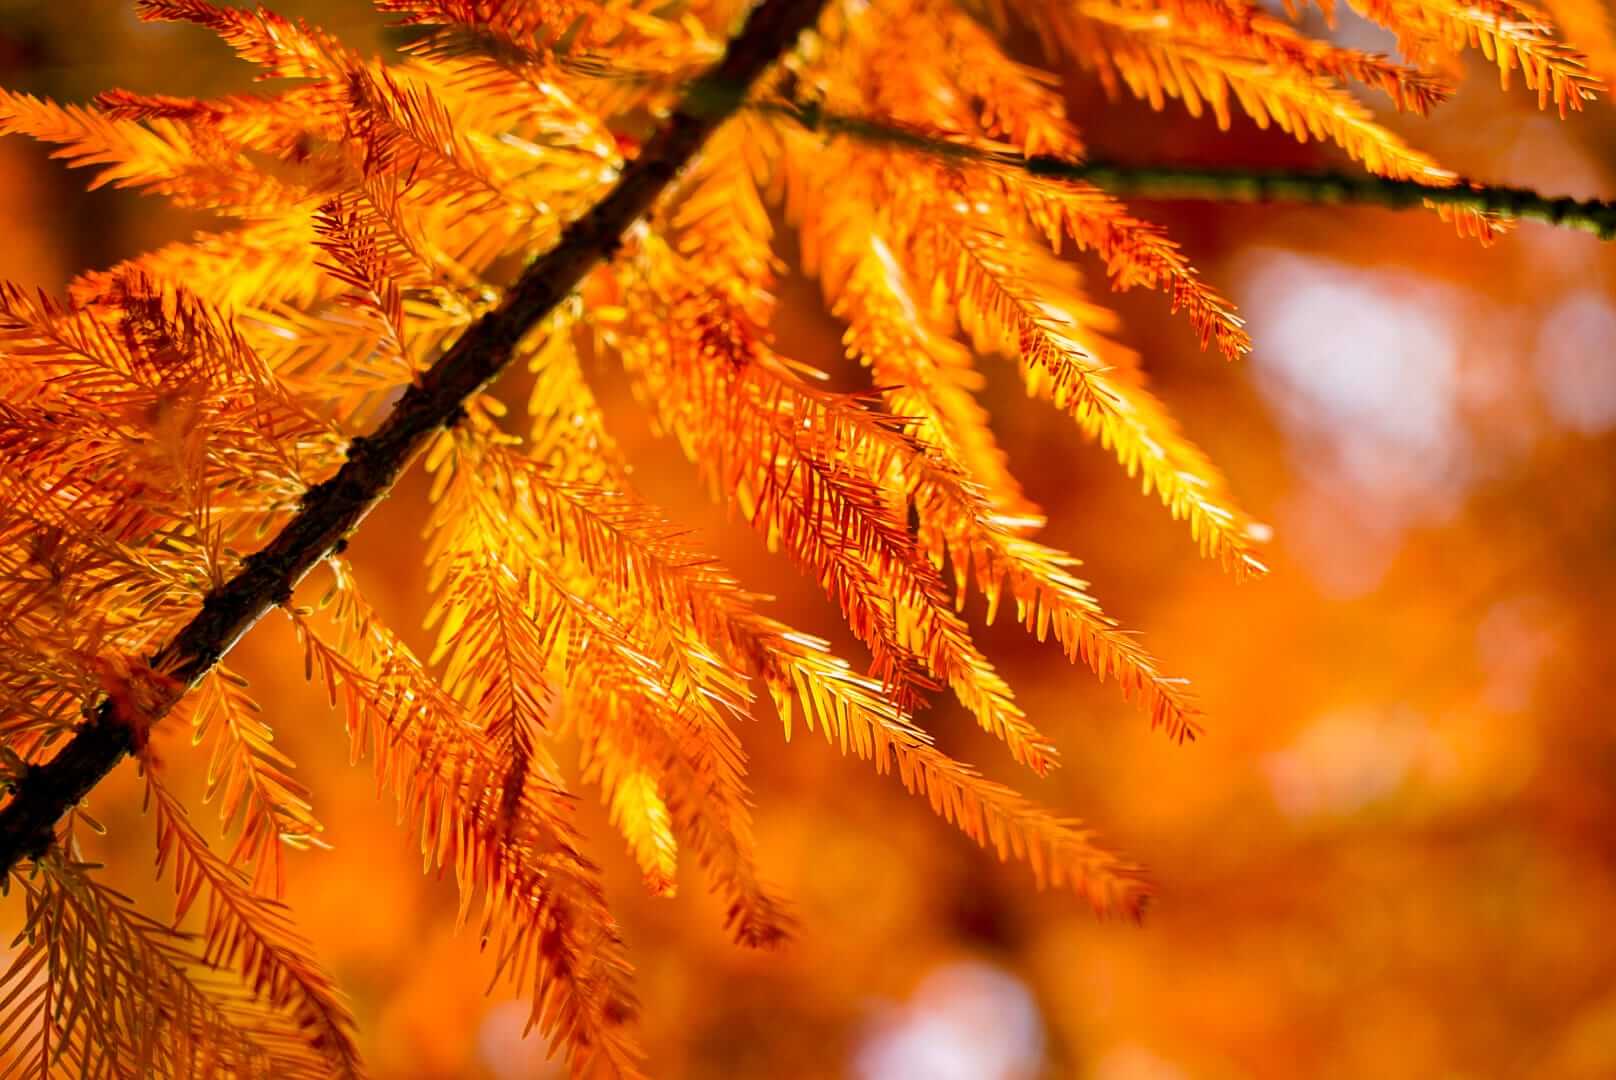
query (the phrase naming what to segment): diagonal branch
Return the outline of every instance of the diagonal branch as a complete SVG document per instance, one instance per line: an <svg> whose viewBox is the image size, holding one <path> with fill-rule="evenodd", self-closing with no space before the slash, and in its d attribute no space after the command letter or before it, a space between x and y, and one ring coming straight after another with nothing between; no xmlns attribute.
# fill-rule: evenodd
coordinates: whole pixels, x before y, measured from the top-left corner
<svg viewBox="0 0 1616 1080"><path fill-rule="evenodd" d="M1149 199L1371 205L1394 209L1440 206L1477 211L1506 219L1532 220L1591 233L1606 241L1616 239L1616 201L1551 197L1529 189L1483 184L1456 178L1450 186L1434 186L1416 181L1336 173L1226 169L1148 165L1131 166L1097 160L1077 161L1046 155L1025 156L1001 144L963 140L870 117L830 112L811 102L776 100L749 106L756 111L785 116L808 130L987 167L1015 171L1054 181L1091 183L1116 195ZM703 107L718 107L734 95L710 99Z"/></svg>
<svg viewBox="0 0 1616 1080"><path fill-rule="evenodd" d="M20 858L40 855L52 843L56 823L134 748L138 733L167 713L270 608L287 602L300 579L344 541L386 493L435 431L458 421L465 401L505 369L519 340L558 306L590 270L615 252L626 229L637 220L699 150L713 130L740 106L746 90L816 19L826 0L761 0L716 66L693 85L601 202L567 228L555 248L531 263L497 308L481 318L404 394L374 434L354 439L337 474L305 492L301 509L265 548L246 558L236 575L206 594L199 613L150 659L153 672L136 716L124 715L129 705L110 698L100 703L54 759L26 770L0 814L0 872L8 872Z"/></svg>

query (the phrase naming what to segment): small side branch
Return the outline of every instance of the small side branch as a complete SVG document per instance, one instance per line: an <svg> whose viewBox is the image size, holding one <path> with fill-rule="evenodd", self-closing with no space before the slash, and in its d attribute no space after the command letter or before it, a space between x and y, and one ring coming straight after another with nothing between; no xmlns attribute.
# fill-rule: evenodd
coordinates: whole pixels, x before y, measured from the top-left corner
<svg viewBox="0 0 1616 1080"><path fill-rule="evenodd" d="M1162 200L1198 200L1253 203L1278 202L1369 205L1395 209L1444 206L1493 214L1504 219L1536 221L1590 233L1605 241L1616 239L1616 201L1546 196L1534 190L1461 181L1451 187L1431 187L1410 181L1332 173L1302 173L1279 171L1244 171L1164 167L1126 167L1095 160L1077 167L1085 180L1117 195ZM1064 176L1068 162L1044 162L1028 160L1029 171Z"/></svg>
<svg viewBox="0 0 1616 1080"><path fill-rule="evenodd" d="M1148 199L1372 205L1395 209L1443 206L1489 213L1505 219L1531 220L1591 233L1605 242L1616 238L1616 201L1551 197L1529 189L1479 184L1460 179L1445 187L1371 176L1274 170L1230 170L1165 166L1128 166L1098 160L1076 161L1047 156L1024 156L1002 146L955 139L870 118L831 112L811 103L776 101L758 105L757 109L788 117L809 130L991 168L1008 169L1054 180L1087 182L1117 195Z"/></svg>
<svg viewBox="0 0 1616 1080"><path fill-rule="evenodd" d="M237 574L207 594L199 613L150 660L164 690L143 706L142 725L161 719L271 607L288 602L296 585L361 523L436 431L457 421L467 399L491 382L509 363L519 341L575 289L586 274L616 251L624 234L699 150L714 129L739 107L746 90L816 20L825 0L761 0L714 69L691 86L682 101L624 170L611 192L565 230L556 247L532 263L493 311L480 318L401 398L373 435L355 439L339 472L306 492L300 510L265 548L247 558ZM51 762L28 768L0 815L0 873L9 872L20 858L41 854L53 841L56 823L133 748L136 731L111 701L100 704Z"/></svg>

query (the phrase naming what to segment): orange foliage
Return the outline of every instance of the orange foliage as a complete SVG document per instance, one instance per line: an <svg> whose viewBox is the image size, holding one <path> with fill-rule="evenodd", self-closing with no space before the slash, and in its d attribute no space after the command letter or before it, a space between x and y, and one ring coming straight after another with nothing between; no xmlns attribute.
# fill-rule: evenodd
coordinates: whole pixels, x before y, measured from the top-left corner
<svg viewBox="0 0 1616 1080"><path fill-rule="evenodd" d="M1235 489L1306 531L1321 511L1284 492L1283 449L1263 413L1222 374L1186 394L1152 301L1122 297L1126 322L1092 298L1087 261L1113 285L1162 292L1191 337L1233 359L1258 346L1269 306L1250 327L1166 231L1090 185L798 126L791 108L747 108L726 120L577 289L513 336L519 391L489 387L459 409L411 479L231 656L188 657L194 679L142 659L165 648L267 539L304 518L309 493L371 450L364 438L458 341L516 290L523 265L580 241L569 226L600 202L725 51L742 5L381 0L375 6L408 30L373 58L359 35L205 0L139 0L146 23L199 23L270 85L202 96L102 90L88 105L0 89L0 124L95 172L90 187L131 188L228 221L216 229L87 271L66 284L66 300L15 285L0 288L0 766L12 806L98 708L131 730L145 797L121 800L116 777L8 870L25 930L13 946L0 993L4 1069L91 1075L511 1075L538 1068L518 1037L580 1075L867 1075L926 1067L902 1039L947 1016L961 1075L1185 1075L1292 1065L1292 1045L1260 1018L1291 1009L1292 1041L1349 1072L1418 1074L1446 1058L1457 1037L1420 1016L1418 978L1400 978L1397 1038L1372 1044L1322 1018L1343 999L1370 996L1366 973L1296 970L1298 950L1395 968L1400 947L1461 985L1470 968L1432 942L1450 929L1407 897L1342 900L1357 879L1431 888L1469 932L1486 919L1475 867L1426 883L1421 854L1475 838L1507 873L1537 874L1522 907L1588 874L1587 897L1569 916L1579 929L1616 908L1616 882L1576 845L1615 813L1609 792L1567 766L1564 789L1512 762L1590 735L1543 717L1539 736L1509 731L1509 710L1477 689L1380 708L1355 701L1327 653L1388 661L1445 633L1442 540L1417 537L1385 556L1415 609L1377 652L1378 600L1319 601L1302 545L1276 547L1284 584L1234 590L1268 573L1270 530L1243 509ZM940 140L1073 162L1116 138L1107 118L1191 139L1181 117L1144 118L1120 92L1212 114L1234 159L1247 147L1295 162L1328 141L1373 174L1448 186L1458 180L1346 88L1363 84L1423 117L1450 97L1467 48L1565 114L1595 97L1584 59L1556 37L1548 14L1505 0L1375 1L1351 6L1392 31L1402 60L1339 44L1243 0L836 2L752 91L751 105L820 105ZM989 859L947 844L884 792L754 733L754 718L805 728L907 789L997 860L1101 914L1137 919L1165 893L1161 921L1142 932L1077 920ZM1598 1075L1614 1007L1597 980L1616 971L1544 929L1531 939L1583 979L1562 992L1517 992L1575 1015L1545 1054L1566 1075ZM1129 728L1069 722L1109 712L991 628L1003 604L1177 742L1220 733L1194 750L1135 743ZM430 875L454 877L454 912L432 883L400 873L380 812L334 757L300 673L343 718L350 759L369 758ZM1184 682L1104 609L1056 541L1078 540L1174 655L1193 657L1202 694ZM1328 393L1259 356L1259 379L1297 444L1318 451ZM1565 598L1495 611L1505 651L1574 649ZM120 892L139 802L148 812L174 923ZM475 919L474 933L520 1008L469 1004L476 976L439 939ZM1088 805L1153 855L1154 874L1043 801ZM1489 519L1450 526L1478 575L1511 577ZM1385 798L1402 843L1356 859L1353 829ZM1124 497L1072 439L1098 442L1161 520ZM753 590L765 551L783 554L841 623L785 575L764 578L781 602ZM1564 858L1510 849L1487 815L1552 838ZM1317 228L1319 250L1380 259L1341 219ZM1584 5L1554 4L1608 65L1609 32ZM1049 1051L1006 1041L1036 988ZM1179 521L1225 579L1181 559L1162 520ZM1013 403L990 357L1009 360L1048 414ZM682 481L645 431L669 437L719 510ZM1341 270L1297 261L1297 286L1348 288ZM1570 452L1548 441L1521 476L1558 475ZM1087 71L1109 103L1063 93L1059 74ZM995 743L1032 777L966 763ZM1607 521L1616 496L1585 477L1578 498ZM1341 641L1311 642L1300 611L1328 613ZM872 1020L865 993L915 997ZM1245 217L1241 243L1291 243ZM1537 353L1545 371L1597 333ZM1409 731L1398 709L1428 709L1434 731ZM1459 212L1462 232L1493 236L1500 224ZM1205 218L1189 218L1197 248L1219 253ZM971 1033L969 1000L1006 1022ZM1215 438L1232 481L1186 433Z"/></svg>

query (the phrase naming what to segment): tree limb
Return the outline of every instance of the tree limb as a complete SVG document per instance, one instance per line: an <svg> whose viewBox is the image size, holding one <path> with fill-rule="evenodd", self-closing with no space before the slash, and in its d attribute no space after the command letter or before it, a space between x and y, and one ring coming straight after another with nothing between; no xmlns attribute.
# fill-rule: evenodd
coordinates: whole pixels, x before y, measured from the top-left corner
<svg viewBox="0 0 1616 1080"><path fill-rule="evenodd" d="M595 266L615 253L625 230L637 220L699 150L713 130L738 108L747 89L816 19L826 0L761 0L713 70L695 82L601 201L566 228L555 248L532 262L497 307L481 318L408 389L374 433L354 439L337 474L305 492L300 510L267 546L247 558L234 576L206 594L200 611L149 661L155 677L136 717L122 715L128 706L109 698L98 705L52 761L26 769L0 816L0 872L9 872L20 858L40 855L53 842L56 823L134 748L142 730L166 714L270 608L289 602L295 586L360 524L435 432L458 421L465 401L493 380L508 364L520 339L555 309Z"/></svg>
<svg viewBox="0 0 1616 1080"><path fill-rule="evenodd" d="M774 101L757 104L754 108L788 117L809 130L879 144L988 167L1014 170L1054 180L1086 181L1117 195L1153 199L1370 205L1398 209L1433 205L1480 211L1506 219L1532 220L1588 232L1605 241L1616 239L1616 201L1551 197L1529 189L1479 184L1461 178L1446 188L1373 176L1270 170L1233 170L1168 166L1129 166L1098 160L1076 161L1050 156L1026 156L998 145L953 140L937 134L865 117L827 111L812 103Z"/></svg>

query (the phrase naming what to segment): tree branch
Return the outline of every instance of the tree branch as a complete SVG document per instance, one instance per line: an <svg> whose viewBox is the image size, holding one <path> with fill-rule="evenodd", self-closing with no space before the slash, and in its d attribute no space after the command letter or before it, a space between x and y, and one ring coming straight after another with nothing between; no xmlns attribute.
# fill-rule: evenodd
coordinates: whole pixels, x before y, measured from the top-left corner
<svg viewBox="0 0 1616 1080"><path fill-rule="evenodd" d="M56 823L135 747L135 724L147 725L163 717L270 608L288 602L296 585L362 522L437 429L454 425L465 402L506 368L520 339L556 308L592 268L615 253L625 230L637 220L699 150L713 130L739 107L747 89L816 19L826 0L762 0L712 71L695 82L601 202L565 229L556 247L530 264L496 309L481 317L403 396L374 433L354 439L337 474L305 492L300 510L266 547L245 559L237 574L205 596L200 611L149 662L159 676L137 719L121 715L118 702L103 700L52 761L27 768L0 816L0 871L9 872L20 858L40 855L53 841Z"/></svg>
<svg viewBox="0 0 1616 1080"><path fill-rule="evenodd" d="M1605 241L1616 239L1616 201L1549 197L1529 189L1479 184L1460 179L1448 187L1434 187L1412 181L1335 173L1304 173L1276 170L1230 170L1166 166L1127 166L1099 160L1075 161L1049 156L1025 156L1006 148L980 142L957 141L932 133L865 117L829 112L812 103L774 101L760 103L753 108L789 117L808 130L885 145L992 168L1008 169L1055 180L1089 182L1114 194L1151 199L1370 205L1398 209L1435 205L1486 212L1502 218L1532 220L1588 232Z"/></svg>

